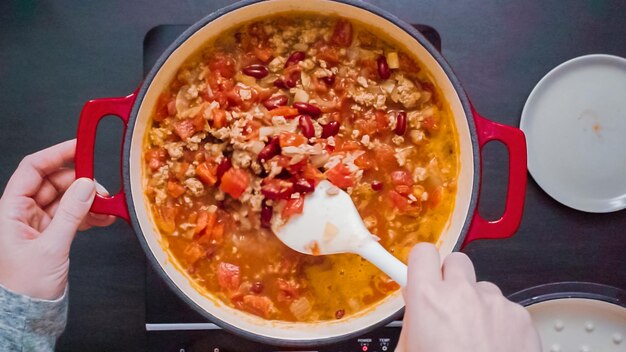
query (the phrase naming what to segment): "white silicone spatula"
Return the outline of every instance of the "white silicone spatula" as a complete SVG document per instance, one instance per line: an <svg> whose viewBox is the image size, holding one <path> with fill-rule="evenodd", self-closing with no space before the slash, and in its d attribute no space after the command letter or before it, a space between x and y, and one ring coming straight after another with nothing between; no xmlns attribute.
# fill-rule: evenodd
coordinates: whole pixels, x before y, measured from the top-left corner
<svg viewBox="0 0 626 352"><path fill-rule="evenodd" d="M280 240L292 249L305 254L324 255L342 253L355 253L369 261L388 275L402 287L406 287L407 275L407 269L406 265L389 253L366 228L352 200L348 194L327 181L321 181L317 186L314 192L305 197L304 206L302 214L291 216L285 225L273 229Z"/></svg>

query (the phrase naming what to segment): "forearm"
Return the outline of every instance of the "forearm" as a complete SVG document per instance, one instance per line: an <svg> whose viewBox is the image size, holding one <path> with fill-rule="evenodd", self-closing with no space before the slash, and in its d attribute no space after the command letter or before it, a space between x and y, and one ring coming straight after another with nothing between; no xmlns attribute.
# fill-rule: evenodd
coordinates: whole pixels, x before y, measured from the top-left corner
<svg viewBox="0 0 626 352"><path fill-rule="evenodd" d="M12 292L0 285L0 351L53 351L57 339L64 330L67 316L68 296L67 289L61 298L51 301L35 299Z"/></svg>

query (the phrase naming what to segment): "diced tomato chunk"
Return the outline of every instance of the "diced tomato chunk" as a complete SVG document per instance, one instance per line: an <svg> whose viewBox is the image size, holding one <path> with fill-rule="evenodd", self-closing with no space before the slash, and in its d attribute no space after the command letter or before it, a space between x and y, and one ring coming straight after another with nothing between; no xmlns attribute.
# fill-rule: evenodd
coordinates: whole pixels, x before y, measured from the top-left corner
<svg viewBox="0 0 626 352"><path fill-rule="evenodd" d="M391 205L397 208L400 212L411 213L415 213L421 211L421 203L409 203L409 199L395 190L390 190L388 193L388 198Z"/></svg>
<svg viewBox="0 0 626 352"><path fill-rule="evenodd" d="M196 226L193 233L197 234L201 233L206 228L208 221L209 216L209 212L205 211L200 211L198 215L197 216Z"/></svg>
<svg viewBox="0 0 626 352"><path fill-rule="evenodd" d="M221 243L223 239L224 227L224 223L218 223L217 216L217 212L209 212L206 221L206 225L203 232L199 232L200 235L196 242L206 244L213 242L214 241L217 243Z"/></svg>
<svg viewBox="0 0 626 352"><path fill-rule="evenodd" d="M290 146L299 146L303 144L307 143L307 138L299 134L288 132L282 132L279 136L279 144L281 148L287 147Z"/></svg>
<svg viewBox="0 0 626 352"><path fill-rule="evenodd" d="M375 118L377 126L377 131L380 132L384 131L389 125L389 121L385 112L381 110L377 110L375 113Z"/></svg>
<svg viewBox="0 0 626 352"><path fill-rule="evenodd" d="M353 140L346 140L341 143L337 143L337 150L340 151L347 151L345 152L351 151L355 151L362 150L363 148L362 144L360 142Z"/></svg>
<svg viewBox="0 0 626 352"><path fill-rule="evenodd" d="M290 118L299 115L299 111L295 108L287 106L280 106L276 108L269 111L268 114L273 117L276 116L282 116L286 118Z"/></svg>
<svg viewBox="0 0 626 352"><path fill-rule="evenodd" d="M195 234L201 234L205 229L207 233L211 233L211 232L217 220L217 212L213 211L200 211L198 215L197 221L196 223Z"/></svg>
<svg viewBox="0 0 626 352"><path fill-rule="evenodd" d="M423 128L432 133L433 132L437 131L439 128L439 121L433 116L428 116L423 119L421 123Z"/></svg>
<svg viewBox="0 0 626 352"><path fill-rule="evenodd" d="M150 169L154 171L158 170L158 169L164 165L167 158L167 151L163 148L151 148L145 152L144 156L147 164Z"/></svg>
<svg viewBox="0 0 626 352"><path fill-rule="evenodd" d="M244 192L248 186L250 182L250 177L247 171L237 168L233 167L226 171L222 177L220 185L220 189L234 198L239 198Z"/></svg>
<svg viewBox="0 0 626 352"><path fill-rule="evenodd" d="M254 46L253 52L256 57L263 62L268 62L273 56L273 49L270 47L260 47L256 46L255 48Z"/></svg>
<svg viewBox="0 0 626 352"><path fill-rule="evenodd" d="M157 211L153 213L155 213L155 222L157 226L164 232L168 234L173 233L176 229L176 218L179 211L179 207L169 204L165 204L157 207Z"/></svg>
<svg viewBox="0 0 626 352"><path fill-rule="evenodd" d="M392 169L398 167L397 159L395 157L395 153L394 148L386 144L379 144L374 149L374 154L379 168L384 169Z"/></svg>
<svg viewBox="0 0 626 352"><path fill-rule="evenodd" d="M282 278L277 278L276 282L278 289L277 301L282 302L289 302L300 297L299 289L299 286L296 282L288 281Z"/></svg>
<svg viewBox="0 0 626 352"><path fill-rule="evenodd" d="M441 202L443 198L443 187L441 186L431 188L428 192L428 199L426 203L430 209L437 207Z"/></svg>
<svg viewBox="0 0 626 352"><path fill-rule="evenodd" d="M401 211L405 211L408 207L409 206L408 199L399 193L393 190L390 190L388 194L389 199L391 204L399 210Z"/></svg>
<svg viewBox="0 0 626 352"><path fill-rule="evenodd" d="M287 205L283 208L282 213L282 217L286 219L293 215L300 214L301 214L303 210L304 201L304 197L303 194L300 198L290 199L287 201Z"/></svg>
<svg viewBox="0 0 626 352"><path fill-rule="evenodd" d="M357 65L360 69L359 75L372 80L376 80L379 76L378 71L377 64L376 60L372 59L362 59L357 62Z"/></svg>
<svg viewBox="0 0 626 352"><path fill-rule="evenodd" d="M378 125L376 120L372 118L360 118L362 119L358 119L355 123L355 129L359 130L362 134L371 135L377 132L378 130Z"/></svg>
<svg viewBox="0 0 626 352"><path fill-rule="evenodd" d="M325 175L331 183L340 188L346 188L354 186L354 180L353 176L347 167L343 163L339 163L334 167L326 171Z"/></svg>
<svg viewBox="0 0 626 352"><path fill-rule="evenodd" d="M269 298L265 296L251 295L245 295L243 298L244 309L249 312L260 316L264 318L269 318L271 312L274 306L272 302Z"/></svg>
<svg viewBox="0 0 626 352"><path fill-rule="evenodd" d="M318 56L319 58L332 64L336 64L340 62L339 52L338 48L329 46L327 45L322 45L318 50Z"/></svg>
<svg viewBox="0 0 626 352"><path fill-rule="evenodd" d="M196 176L204 183L209 186L215 185L217 181L217 165L207 162L205 162L200 164L196 167L195 172Z"/></svg>
<svg viewBox="0 0 626 352"><path fill-rule="evenodd" d="M194 123L193 119L185 119L183 120L177 121L173 124L175 133L183 140L187 140L187 139L195 134L197 130Z"/></svg>
<svg viewBox="0 0 626 352"><path fill-rule="evenodd" d="M155 115L154 113L153 120L159 122L165 120L169 115L170 117L170 112L167 106L173 101L173 97L168 93L164 93L159 96L157 101Z"/></svg>
<svg viewBox="0 0 626 352"><path fill-rule="evenodd" d="M221 109L214 109L212 112L212 127L219 129L225 126L227 121L226 120L226 111Z"/></svg>
<svg viewBox="0 0 626 352"><path fill-rule="evenodd" d="M236 63L234 58L230 55L226 53L221 52L217 52L209 62L209 68L211 72L219 75L226 78L231 78L235 75L236 71Z"/></svg>
<svg viewBox="0 0 626 352"><path fill-rule="evenodd" d="M414 183L412 178L408 171L404 170L398 170L391 173L392 181L395 185L399 185L412 186Z"/></svg>
<svg viewBox="0 0 626 352"><path fill-rule="evenodd" d="M355 165L364 170L369 170L375 167L375 162L371 156L367 154L364 154L360 156L354 161Z"/></svg>
<svg viewBox="0 0 626 352"><path fill-rule="evenodd" d="M374 286L379 292L384 294L386 295L393 292L397 291L400 287L396 282L392 280L388 277L386 275L380 274L381 275L377 275L374 279Z"/></svg>
<svg viewBox="0 0 626 352"><path fill-rule="evenodd" d="M255 89L246 89L239 85L235 85L230 91L226 92L226 96L231 106L235 107L239 107L243 110L248 110L251 106L252 102L256 100L256 96L257 94ZM244 97L244 91L248 92L245 94L250 95L250 98Z"/></svg>
<svg viewBox="0 0 626 352"><path fill-rule="evenodd" d="M185 193L185 187L179 183L175 181L168 181L167 183L166 190L168 195L172 196L173 198L177 198L183 194Z"/></svg>
<svg viewBox="0 0 626 352"><path fill-rule="evenodd" d="M408 196L412 191L412 188L409 186L401 184L402 185L397 185L394 190L404 196Z"/></svg>
<svg viewBox="0 0 626 352"><path fill-rule="evenodd" d="M199 244L194 242L188 244L183 253L189 264L192 265L194 264L203 257L204 257L206 252L204 248Z"/></svg>
<svg viewBox="0 0 626 352"><path fill-rule="evenodd" d="M204 128L205 120L203 116L202 112L198 114L192 119L192 123L196 131L202 131Z"/></svg>
<svg viewBox="0 0 626 352"><path fill-rule="evenodd" d="M232 264L224 262L220 262L218 266L217 272L218 284L223 288L230 291L235 291L239 288L240 284L240 270L239 266Z"/></svg>
<svg viewBox="0 0 626 352"><path fill-rule="evenodd" d="M307 178L305 179L313 180L317 185L317 182L323 179L324 179L324 174L318 169L307 163L302 172L302 177Z"/></svg>
<svg viewBox="0 0 626 352"><path fill-rule="evenodd" d="M224 235L225 225L222 221L221 223L216 223L211 232L211 238L217 243L221 243L223 240Z"/></svg>
<svg viewBox="0 0 626 352"><path fill-rule="evenodd" d="M343 19L339 19L335 24L334 30L331 39L331 43L340 46L345 47L349 47L352 42L352 33L353 35L352 24L347 20Z"/></svg>

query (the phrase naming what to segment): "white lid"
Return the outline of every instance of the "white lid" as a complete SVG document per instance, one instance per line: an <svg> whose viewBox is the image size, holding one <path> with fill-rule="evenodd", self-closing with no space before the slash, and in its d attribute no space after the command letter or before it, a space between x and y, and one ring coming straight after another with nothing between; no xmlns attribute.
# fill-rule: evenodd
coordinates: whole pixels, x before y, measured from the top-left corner
<svg viewBox="0 0 626 352"><path fill-rule="evenodd" d="M535 326L541 336L544 352L626 352L626 309L618 305L593 299L571 298L564 298L546 301L530 305L527 308L531 315Z"/></svg>
<svg viewBox="0 0 626 352"><path fill-rule="evenodd" d="M541 79L530 95L523 109L520 126L526 135L528 147L528 169L539 186L555 199L565 205L578 210L590 212L610 212L626 208L626 59L616 56L596 54L575 58L558 66Z"/></svg>

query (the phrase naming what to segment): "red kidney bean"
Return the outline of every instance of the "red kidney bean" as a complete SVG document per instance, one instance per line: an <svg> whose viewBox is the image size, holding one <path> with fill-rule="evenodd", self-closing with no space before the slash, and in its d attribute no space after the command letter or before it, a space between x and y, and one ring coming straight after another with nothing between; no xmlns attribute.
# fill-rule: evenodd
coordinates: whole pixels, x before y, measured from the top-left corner
<svg viewBox="0 0 626 352"><path fill-rule="evenodd" d="M325 82L328 86L332 86L334 84L335 80L335 75L332 75L324 77L321 78L323 82Z"/></svg>
<svg viewBox="0 0 626 352"><path fill-rule="evenodd" d="M259 281L253 283L250 289L252 293L259 294L263 291L264 287L263 283Z"/></svg>
<svg viewBox="0 0 626 352"><path fill-rule="evenodd" d="M288 88L284 80L280 78L276 80L275 79L274 83L273 83L275 87L283 89L288 89Z"/></svg>
<svg viewBox="0 0 626 352"><path fill-rule="evenodd" d="M299 78L290 76L285 79L278 79L274 82L274 86L278 88L285 89L289 89L295 87Z"/></svg>
<svg viewBox="0 0 626 352"><path fill-rule="evenodd" d="M272 110L280 106L284 106L287 105L288 101L288 97L284 95L277 95L271 97L267 99L262 103L268 110Z"/></svg>
<svg viewBox="0 0 626 352"><path fill-rule="evenodd" d="M285 84L288 88L292 88L296 86L298 82L301 78L301 74L299 69L291 72L285 79Z"/></svg>
<svg viewBox="0 0 626 352"><path fill-rule="evenodd" d="M271 221L273 214L273 207L270 206L263 202L261 211L260 215L261 219L261 225L266 228L270 228L271 226Z"/></svg>
<svg viewBox="0 0 626 352"><path fill-rule="evenodd" d="M219 162L216 172L216 176L218 181L221 180L221 179L225 172L229 170L232 166L232 164L229 158L225 157Z"/></svg>
<svg viewBox="0 0 626 352"><path fill-rule="evenodd" d="M340 126L339 122L335 121L332 121L322 126L322 138L327 138L336 135L339 131Z"/></svg>
<svg viewBox="0 0 626 352"><path fill-rule="evenodd" d="M371 184L371 188L376 191L379 191L383 189L383 183L379 181L373 181Z"/></svg>
<svg viewBox="0 0 626 352"><path fill-rule="evenodd" d="M330 42L334 44L339 46L348 47L352 44L352 33L353 31L351 23L348 21L343 19L339 19L336 23L334 29Z"/></svg>
<svg viewBox="0 0 626 352"><path fill-rule="evenodd" d="M388 79L391 75L389 67L385 56L384 55L380 55L377 59L377 66L379 77L384 80Z"/></svg>
<svg viewBox="0 0 626 352"><path fill-rule="evenodd" d="M277 136L273 136L266 145L259 153L257 158L258 162L268 160L277 155L280 154L281 150L279 142L279 137Z"/></svg>
<svg viewBox="0 0 626 352"><path fill-rule="evenodd" d="M322 112L320 108L314 105L308 103L302 102L294 102L292 106L298 110L301 114L304 114L309 115L313 117L317 117L322 114Z"/></svg>
<svg viewBox="0 0 626 352"><path fill-rule="evenodd" d="M340 309L335 312L335 317L336 319L340 319L344 317L345 313L345 310L344 309Z"/></svg>
<svg viewBox="0 0 626 352"><path fill-rule="evenodd" d="M267 199L274 200L289 199L294 192L294 186L293 182L281 179L276 178L269 181L261 186L261 192L265 197Z"/></svg>
<svg viewBox="0 0 626 352"><path fill-rule="evenodd" d="M313 181L305 179L306 178L299 178L294 184L294 190L297 192L304 193L302 194L310 193L314 191L314 185Z"/></svg>
<svg viewBox="0 0 626 352"><path fill-rule="evenodd" d="M242 69L243 73L249 76L259 79L266 77L269 73L269 71L266 66L259 64L252 64Z"/></svg>
<svg viewBox="0 0 626 352"><path fill-rule="evenodd" d="M407 126L406 115L405 111L401 111L397 113L396 118L396 126L394 130L394 131L397 135L402 136L405 134Z"/></svg>
<svg viewBox="0 0 626 352"><path fill-rule="evenodd" d="M315 130L310 116L306 115L300 115L299 118L299 125L302 133L307 139L311 138L315 136Z"/></svg>
<svg viewBox="0 0 626 352"><path fill-rule="evenodd" d="M294 51L289 57L286 61L284 65L284 69L295 64L297 64L301 61L305 59L306 54L304 52L300 51Z"/></svg>

